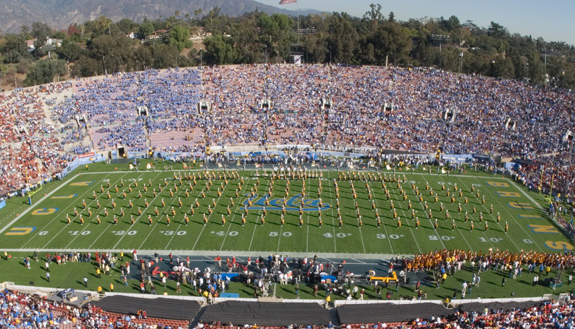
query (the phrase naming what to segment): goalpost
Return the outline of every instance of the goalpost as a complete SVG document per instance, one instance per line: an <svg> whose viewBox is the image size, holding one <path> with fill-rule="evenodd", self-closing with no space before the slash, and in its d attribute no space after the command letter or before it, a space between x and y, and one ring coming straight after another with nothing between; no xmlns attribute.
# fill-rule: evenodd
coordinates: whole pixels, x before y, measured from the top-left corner
<svg viewBox="0 0 575 329"><path fill-rule="evenodd" d="M28 194L28 199L29 205L32 205L32 201L31 197L42 189L43 185L42 183L41 185L40 183L39 188L35 189L37 190L31 191L29 189Z"/></svg>

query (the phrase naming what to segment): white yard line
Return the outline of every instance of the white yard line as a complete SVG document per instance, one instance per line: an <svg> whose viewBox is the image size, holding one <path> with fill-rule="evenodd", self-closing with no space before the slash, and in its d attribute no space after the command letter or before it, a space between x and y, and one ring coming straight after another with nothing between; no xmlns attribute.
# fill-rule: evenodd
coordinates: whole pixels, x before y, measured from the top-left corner
<svg viewBox="0 0 575 329"><path fill-rule="evenodd" d="M493 217L491 213L489 216L492 220L492 222L496 224L502 232L504 232L504 228L495 220L493 220ZM496 247L492 242L487 234L483 231L485 239L485 240L489 241L492 246L492 247L496 248ZM513 239L509 239L518 251L522 249L515 243ZM489 213L489 209L484 205L479 206L484 209L485 209L487 214ZM459 180L465 187L466 191L467 190L469 189L463 180ZM487 186L485 189L488 191ZM483 219L486 220L487 222L487 219Z"/></svg>
<svg viewBox="0 0 575 329"><path fill-rule="evenodd" d="M40 203L41 203L46 199L50 197L55 193L62 188L67 185L80 175L78 174L73 178L69 179L69 180L53 190L37 201L35 202ZM21 213L13 220L5 226L4 227L0 229L0 234L2 233L14 224L21 218L33 209L31 205L30 207L26 209ZM45 227L50 224L47 224Z"/></svg>
<svg viewBox="0 0 575 329"><path fill-rule="evenodd" d="M142 215L137 216L134 222L134 224L130 225L130 228L137 224L142 216L146 213L146 210L150 207L146 207L142 212ZM117 247L127 234L128 234L129 230L126 230L125 234L117 241L113 248L117 248ZM156 197L151 200L153 201L148 204L152 205L155 200L161 195L161 191ZM158 173L158 175L156 175L152 181L153 183L161 173Z"/></svg>
<svg viewBox="0 0 575 329"><path fill-rule="evenodd" d="M429 217L422 202L420 201L418 201L418 202L422 208L424 215L428 220L432 229L440 242L444 250L446 248L440 235L439 236L439 232L434 228L434 224L430 218L427 217ZM420 190L420 194L427 192L429 191L425 190L425 192L421 191ZM428 183L426 179L425 181L427 183Z"/></svg>
<svg viewBox="0 0 575 329"><path fill-rule="evenodd" d="M415 229L406 225L406 230L407 228L410 232L416 245L418 250L421 255L422 251L416 238L414 233L413 230ZM409 218L409 214L406 214L405 210L402 209L401 211L403 215L403 217L406 223L408 222ZM374 197L377 206L379 209L378 201L377 203L377 198L375 198L375 191L374 193ZM381 187L377 187L381 190L382 190ZM409 196L408 199L409 201Z"/></svg>
<svg viewBox="0 0 575 329"><path fill-rule="evenodd" d="M336 236L335 221L334 210L333 203L334 205L333 195L333 191L334 187L331 185L334 182L328 179L327 188L331 189L330 190L330 211L332 219L333 236L334 240L334 252L337 253L337 241Z"/></svg>
<svg viewBox="0 0 575 329"><path fill-rule="evenodd" d="M235 217L241 203L241 197L239 197L233 202L236 204L234 208L236 208L231 210L232 215L225 235L220 248L220 251L223 251L223 248L225 244L227 237L232 227L233 220ZM249 177L246 183L250 181ZM223 198L224 194L222 191L222 196ZM227 184L226 187L224 188L227 188ZM230 184L229 182L228 185Z"/></svg>
<svg viewBox="0 0 575 329"><path fill-rule="evenodd" d="M531 240L541 251L546 251L537 243L537 239L534 239L532 235L524 227L511 213L507 208L505 204L504 205L503 209L504 208L507 213L509 218L513 220L523 231ZM527 198L531 200L534 204L535 205L540 207L540 205L528 195L524 194ZM513 185L510 181L510 180L506 179L507 183L511 183L510 186ZM489 193L489 189L486 189L490 195L494 193ZM524 193L525 192L520 189L520 191ZM518 250L524 249L522 248L518 248Z"/></svg>
<svg viewBox="0 0 575 329"><path fill-rule="evenodd" d="M79 236L83 236L82 233L88 231L87 229L89 228L92 223L92 219L91 217L89 221L87 221L87 225L85 226L82 225L82 229L80 230L79 234L75 235L73 239L66 245L66 248L70 248L69 247ZM104 191L108 191L111 189L114 184L110 184L110 185L111 186ZM117 182L125 176L125 174L124 174L119 179L114 182L115 184ZM93 201L89 203L91 204L97 200L93 200ZM103 205L104 209L106 208L105 204L104 206ZM105 180L101 180L102 183ZM91 248L92 246L88 247ZM106 231L105 229L104 232Z"/></svg>
<svg viewBox="0 0 575 329"><path fill-rule="evenodd" d="M113 225L107 225L107 226L93 242L89 247L89 249L93 249L92 248L97 241L104 235L104 233L108 231L108 229ZM141 177L143 175L139 175L137 179L136 177L136 180ZM115 248L117 245L117 244L113 247ZM126 233L124 234L127 234L127 230ZM125 191L124 189L123 192ZM112 215L114 215L113 213ZM116 196L117 198L117 195Z"/></svg>
<svg viewBox="0 0 575 329"><path fill-rule="evenodd" d="M74 225L76 224L74 219L71 219L71 224L69 225L67 224L60 229L57 233L53 235L51 239L45 244L43 248L45 248L55 239L62 233L69 229L70 229L70 225ZM71 203L66 207L64 212L63 213L65 214L67 209L71 208L70 207L74 208L76 207L73 202L69 202ZM47 224L43 227L47 227L50 225L57 219L58 219L58 216L56 216ZM87 210L93 203L97 200L93 200L88 204L87 205ZM90 189L86 189L86 191L80 196L82 197L88 193ZM106 176L99 181L102 182L105 180L107 176ZM82 214L84 209L79 213ZM26 244L32 240L33 238L26 243ZM82 229L84 228L82 225Z"/></svg>

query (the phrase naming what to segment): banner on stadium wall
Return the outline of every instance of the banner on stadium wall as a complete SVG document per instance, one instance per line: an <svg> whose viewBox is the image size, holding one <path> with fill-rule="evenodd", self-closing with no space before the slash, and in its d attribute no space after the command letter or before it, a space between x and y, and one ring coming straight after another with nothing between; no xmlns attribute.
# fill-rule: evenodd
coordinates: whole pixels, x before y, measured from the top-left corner
<svg viewBox="0 0 575 329"><path fill-rule="evenodd" d="M100 154L92 154L92 156L88 157L82 157L80 156L73 160L61 173L55 175L60 179L62 179L65 177L70 173L81 165L89 164L91 163L103 161L107 158L104 155Z"/></svg>
<svg viewBox="0 0 575 329"><path fill-rule="evenodd" d="M303 150L312 148L311 145L307 145L291 144L279 144L281 145L277 145L277 147L279 150L292 149Z"/></svg>
<svg viewBox="0 0 575 329"><path fill-rule="evenodd" d="M0 202L0 209L1 209L6 206L6 202L7 201L3 200L1 201Z"/></svg>
<svg viewBox="0 0 575 329"><path fill-rule="evenodd" d="M87 158L92 157L96 154L93 152L89 152L91 153L87 153L77 156L80 158Z"/></svg>
<svg viewBox="0 0 575 329"><path fill-rule="evenodd" d="M460 163L464 163L471 162L473 158L473 156L469 154L445 154L441 156L441 160L447 161Z"/></svg>
<svg viewBox="0 0 575 329"><path fill-rule="evenodd" d="M133 158L146 158L147 156L147 152L128 152L128 158L132 159Z"/></svg>

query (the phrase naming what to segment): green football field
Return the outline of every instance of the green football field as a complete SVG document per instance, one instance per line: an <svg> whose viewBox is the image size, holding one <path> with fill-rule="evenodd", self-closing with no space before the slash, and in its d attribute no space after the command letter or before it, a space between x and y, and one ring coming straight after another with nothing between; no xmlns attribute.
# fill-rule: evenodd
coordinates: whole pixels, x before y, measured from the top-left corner
<svg viewBox="0 0 575 329"><path fill-rule="evenodd" d="M346 172L345 178L340 171L309 168L307 177L270 178L270 169L242 171L226 170L183 169L182 164L174 164L171 170L129 172L127 164L106 166L101 163L73 171L65 180L52 188L46 188L35 195L31 206L21 206L17 214L12 214L10 206L0 211L4 218L0 242L0 250L119 250L202 252L209 254L246 254L276 252L294 254L355 255L365 257L387 254L411 255L441 249L487 250L491 248L511 251L530 250L549 252L562 252L573 248L569 240L547 217L541 207L547 207L543 196L528 192L518 184L504 177L474 172L446 175L433 171L374 171ZM285 206L284 224L279 223ZM260 222L266 206L265 223ZM377 224L376 211L382 224ZM320 205L322 225L319 225ZM338 209L341 216L341 228L339 222ZM242 226L242 214L246 220ZM302 206L302 191L305 196Z"/></svg>

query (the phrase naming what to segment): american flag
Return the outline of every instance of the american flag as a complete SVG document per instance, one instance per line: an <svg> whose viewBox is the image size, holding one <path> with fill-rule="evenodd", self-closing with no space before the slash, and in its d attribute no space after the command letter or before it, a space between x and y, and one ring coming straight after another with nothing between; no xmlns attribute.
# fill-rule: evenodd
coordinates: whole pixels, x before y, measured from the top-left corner
<svg viewBox="0 0 575 329"><path fill-rule="evenodd" d="M297 0L281 0L279 4L281 5L286 4L292 4L297 3Z"/></svg>

